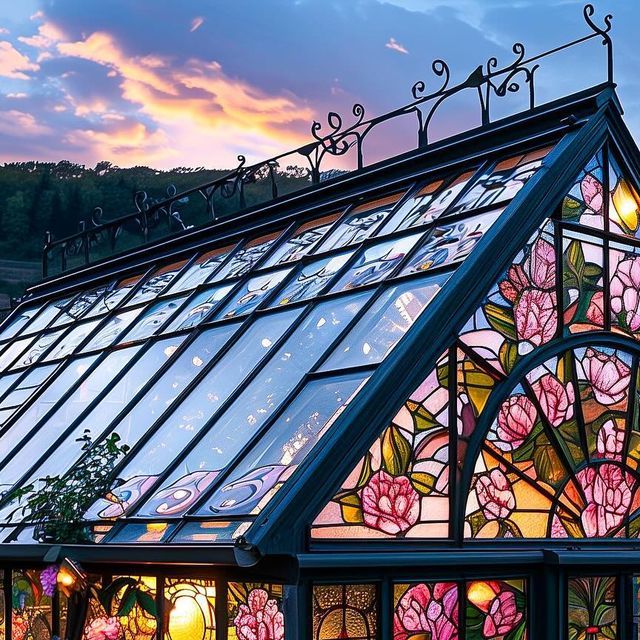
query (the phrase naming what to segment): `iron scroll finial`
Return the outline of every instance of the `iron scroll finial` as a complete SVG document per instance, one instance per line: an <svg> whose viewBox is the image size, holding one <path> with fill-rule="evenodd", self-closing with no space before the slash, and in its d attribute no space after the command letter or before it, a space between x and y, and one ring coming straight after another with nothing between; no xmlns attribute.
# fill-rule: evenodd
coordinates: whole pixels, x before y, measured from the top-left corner
<svg viewBox="0 0 640 640"><path fill-rule="evenodd" d="M588 26L593 30L594 34L602 36L602 43L607 49L607 81L610 85L614 83L613 43L609 33L612 27L613 15L609 13L605 15L603 19L605 28L597 26L591 17L595 14L595 9L593 5L589 3L584 6L583 13L584 19Z"/></svg>

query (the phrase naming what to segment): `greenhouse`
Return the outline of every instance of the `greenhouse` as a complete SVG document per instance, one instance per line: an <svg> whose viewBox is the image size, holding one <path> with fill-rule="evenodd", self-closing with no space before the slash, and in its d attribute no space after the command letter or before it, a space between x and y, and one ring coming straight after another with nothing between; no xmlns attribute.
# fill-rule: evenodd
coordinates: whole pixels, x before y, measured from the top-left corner
<svg viewBox="0 0 640 640"><path fill-rule="evenodd" d="M217 183L193 189L213 212L214 197L239 199L240 212L168 236L149 222L162 214L175 223L179 193L160 203L142 204L134 216L97 224L45 247L45 276L0 328L0 568L3 578L0 638L47 639L358 640L594 640L639 638L640 494L640 154L624 123L613 80L609 16L600 28L585 7L588 34L564 47L605 44L608 68L605 82L540 106L534 103L533 74L542 55L527 58L517 44L511 66L480 68L459 85L450 85L448 68L438 60L432 70L446 82L433 94L416 84L413 103L396 113L368 121L357 104L351 127L330 113L330 132L296 153L310 160L312 184L298 193L277 193L268 203L249 203L250 186L257 181L274 181L273 161L252 169L241 166ZM416 150L367 166L361 161L364 136L394 116L419 115L419 144ZM432 104L465 91L480 94L482 125L437 142L427 141ZM516 78L532 100L526 110L494 121L488 103L513 91ZM356 152L357 170L322 180L320 158Z"/></svg>

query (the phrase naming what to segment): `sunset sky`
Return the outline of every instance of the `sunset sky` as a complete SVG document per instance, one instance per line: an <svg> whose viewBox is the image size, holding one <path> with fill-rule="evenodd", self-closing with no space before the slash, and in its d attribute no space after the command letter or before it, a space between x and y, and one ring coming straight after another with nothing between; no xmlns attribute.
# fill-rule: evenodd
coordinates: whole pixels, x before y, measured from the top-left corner
<svg viewBox="0 0 640 640"><path fill-rule="evenodd" d="M65 159L92 166L102 159L123 166L142 164L160 168L179 166L231 167L240 152L253 162L309 140L309 125L332 109L348 115L354 102L362 102L371 116L409 101L411 85L420 78L431 84L430 61L438 56L448 61L456 79L462 80L476 66L495 54L503 64L512 60L511 43L520 39L532 54L587 33L582 17L582 2L564 0L139 0L2 0L0 12L0 162ZM640 138L640 47L638 43L640 3L632 0L597 1L595 20L601 24L604 12L613 12L616 48L616 78L632 132ZM604 79L604 49L595 41L540 71L539 97L558 97ZM444 132L473 120L467 104L459 104L436 124ZM377 140L378 151L388 155L397 150L397 139L390 133Z"/></svg>

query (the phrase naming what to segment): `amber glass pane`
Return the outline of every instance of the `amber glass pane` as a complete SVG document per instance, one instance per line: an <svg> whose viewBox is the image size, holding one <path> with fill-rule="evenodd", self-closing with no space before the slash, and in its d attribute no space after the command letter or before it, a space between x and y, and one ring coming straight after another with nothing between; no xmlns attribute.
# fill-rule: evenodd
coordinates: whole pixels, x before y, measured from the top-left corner
<svg viewBox="0 0 640 640"><path fill-rule="evenodd" d="M228 640L252 640L256 638L263 638L271 640L285 640L284 616L282 609L282 601L283 589L282 585L257 583L245 583L229 582L228 587Z"/></svg>
<svg viewBox="0 0 640 640"><path fill-rule="evenodd" d="M149 601L147 608L154 606L151 600L155 601L156 595L156 577L136 577L137 583L135 589L145 595L141 598L136 593L136 602L127 614L116 617L122 629L122 636L123 640L150 640L155 638L157 625L156 618L151 613L141 606L140 601L143 597L145 602ZM124 586L117 594L114 600L114 610L118 611L129 588Z"/></svg>
<svg viewBox="0 0 640 640"><path fill-rule="evenodd" d="M617 638L617 624L616 589L617 581L615 577L582 577L568 579L568 640L609 640Z"/></svg>
<svg viewBox="0 0 640 640"><path fill-rule="evenodd" d="M216 621L215 616L215 601L216 597L215 584L214 580L180 579L168 579L165 584L164 596L166 605L169 609L168 620L164 636L165 640L215 640Z"/></svg>
<svg viewBox="0 0 640 640"><path fill-rule="evenodd" d="M313 585L313 640L373 640L377 639L378 610L377 586L372 584L344 584L340 585Z"/></svg>

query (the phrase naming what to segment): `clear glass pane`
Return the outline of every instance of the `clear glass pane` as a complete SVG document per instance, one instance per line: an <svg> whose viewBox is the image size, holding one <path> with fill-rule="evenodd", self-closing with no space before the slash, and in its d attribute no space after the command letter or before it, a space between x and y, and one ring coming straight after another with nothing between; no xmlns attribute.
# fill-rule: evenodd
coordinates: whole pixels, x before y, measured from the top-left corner
<svg viewBox="0 0 640 640"><path fill-rule="evenodd" d="M131 325L144 309L144 307L138 307L138 308L122 312L110 318L95 334L88 344L83 347L82 352L89 352L94 350L103 349L113 344L122 333Z"/></svg>
<svg viewBox="0 0 640 640"><path fill-rule="evenodd" d="M135 323L122 339L120 343L131 342L149 337L155 333L170 320L180 307L186 298L186 296L177 298L168 299L157 302L151 305L137 318Z"/></svg>
<svg viewBox="0 0 640 640"><path fill-rule="evenodd" d="M163 333L191 328L201 323L210 313L226 296L233 287L233 285L229 284L206 289L194 295L172 321Z"/></svg>

